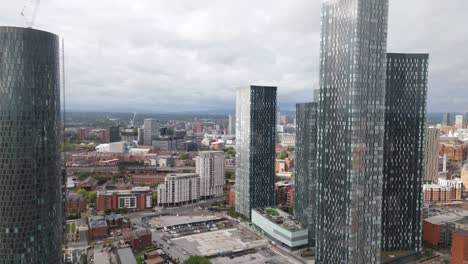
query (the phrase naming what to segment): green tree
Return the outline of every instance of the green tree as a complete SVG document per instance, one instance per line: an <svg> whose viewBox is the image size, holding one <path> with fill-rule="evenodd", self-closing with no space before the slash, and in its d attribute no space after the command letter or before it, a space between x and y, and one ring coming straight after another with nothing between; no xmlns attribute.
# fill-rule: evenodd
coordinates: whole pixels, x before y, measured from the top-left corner
<svg viewBox="0 0 468 264"><path fill-rule="evenodd" d="M88 175L86 174L81 174L78 176L78 180L81 181L83 181L88 178Z"/></svg>
<svg viewBox="0 0 468 264"><path fill-rule="evenodd" d="M211 263L206 257L198 256L192 256L187 259L187 260L182 263L185 264L211 264Z"/></svg>
<svg viewBox="0 0 468 264"><path fill-rule="evenodd" d="M288 153L286 151L282 151L282 152L278 154L277 158L280 159L286 159L288 157Z"/></svg>
<svg viewBox="0 0 468 264"><path fill-rule="evenodd" d="M96 201L97 196L97 192L95 191L89 191L91 192L87 192L86 199L87 197L88 203L95 203Z"/></svg>
<svg viewBox="0 0 468 264"><path fill-rule="evenodd" d="M226 171L226 172L225 174L228 179L235 179L235 172L233 171Z"/></svg>
<svg viewBox="0 0 468 264"><path fill-rule="evenodd" d="M180 154L178 158L180 159L178 160L187 160L189 157L189 155L185 153L181 153L183 154Z"/></svg>

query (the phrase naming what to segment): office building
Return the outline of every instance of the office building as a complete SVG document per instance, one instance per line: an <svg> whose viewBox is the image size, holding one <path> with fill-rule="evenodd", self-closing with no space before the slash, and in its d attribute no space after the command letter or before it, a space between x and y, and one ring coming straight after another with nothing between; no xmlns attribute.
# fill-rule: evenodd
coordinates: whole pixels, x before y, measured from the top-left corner
<svg viewBox="0 0 468 264"><path fill-rule="evenodd" d="M64 223L64 206L62 185L64 185L61 172L60 141L61 130L60 119L60 87L59 42L58 36L48 32L28 28L8 27L0 27L0 144L1 148L0 173L0 223L1 227L0 252L0 263L62 263L62 243Z"/></svg>
<svg viewBox="0 0 468 264"><path fill-rule="evenodd" d="M200 198L200 178L198 174L194 173L172 173L167 175L163 184L158 185L157 189L158 193L158 205L166 207L184 205L193 203L197 202Z"/></svg>
<svg viewBox="0 0 468 264"><path fill-rule="evenodd" d="M387 77L385 93L385 125L383 181L382 228L382 251L393 251L404 250L417 252L421 250L422 244L421 238L422 234L422 190L424 166L424 137L425 133L428 63L428 54L404 54L388 53L387 58Z"/></svg>
<svg viewBox="0 0 468 264"><path fill-rule="evenodd" d="M276 115L277 111L276 104L277 87L255 86L251 86L247 88L242 88L237 91L236 112L236 196L236 211L250 219L252 209L274 206L275 202L274 194L275 182L275 165Z"/></svg>
<svg viewBox="0 0 468 264"><path fill-rule="evenodd" d="M424 182L436 182L439 176L439 146L440 130L437 128L427 128L425 134L424 160Z"/></svg>
<svg viewBox="0 0 468 264"><path fill-rule="evenodd" d="M109 140L110 143L114 142L118 142L121 141L120 132L120 127L118 126L113 126L108 128Z"/></svg>
<svg viewBox="0 0 468 264"><path fill-rule="evenodd" d="M144 141L144 145L149 146L153 145L152 144L152 142L155 138L159 137L159 121L154 119L144 119Z"/></svg>
<svg viewBox="0 0 468 264"><path fill-rule="evenodd" d="M200 199L208 199L223 196L223 188L225 184L224 151L201 151L196 158L196 172L200 178Z"/></svg>
<svg viewBox="0 0 468 264"><path fill-rule="evenodd" d="M318 115L317 174L318 179L317 198L316 246L317 250L316 263L330 263L367 264L380 263L381 243L381 220L383 169L383 151L385 94L388 0L328 0L323 3L320 72L320 95Z"/></svg>
<svg viewBox="0 0 468 264"><path fill-rule="evenodd" d="M450 113L443 113L442 127L443 126L450 126Z"/></svg>
<svg viewBox="0 0 468 264"><path fill-rule="evenodd" d="M458 128L466 129L467 128L466 119L465 121L465 116L463 115L456 115L455 118L455 127Z"/></svg>
<svg viewBox="0 0 468 264"><path fill-rule="evenodd" d="M137 138L139 146L140 145L144 145L144 128L139 128L137 129L138 133L138 138Z"/></svg>
<svg viewBox="0 0 468 264"><path fill-rule="evenodd" d="M468 164L465 164L461 170L461 180L465 191L468 191Z"/></svg>
<svg viewBox="0 0 468 264"><path fill-rule="evenodd" d="M310 103L296 104L296 117L297 123L296 127L295 162L295 188L294 213L302 222L309 232L309 240L308 244L312 247L315 243L315 210L316 180L316 157L317 151L316 147L317 137L317 103Z"/></svg>
<svg viewBox="0 0 468 264"><path fill-rule="evenodd" d="M124 142L132 143L136 141L138 141L138 129L136 128L127 128L122 130L121 131L121 140Z"/></svg>
<svg viewBox="0 0 468 264"><path fill-rule="evenodd" d="M228 134L231 135L235 135L236 131L235 133L236 125L236 119L235 115L230 114L228 118Z"/></svg>
<svg viewBox="0 0 468 264"><path fill-rule="evenodd" d="M162 151L170 151L183 150L185 146L185 144L184 146L185 141L183 138L171 137L166 137L162 138L162 137L156 139L152 141L151 145L157 150Z"/></svg>

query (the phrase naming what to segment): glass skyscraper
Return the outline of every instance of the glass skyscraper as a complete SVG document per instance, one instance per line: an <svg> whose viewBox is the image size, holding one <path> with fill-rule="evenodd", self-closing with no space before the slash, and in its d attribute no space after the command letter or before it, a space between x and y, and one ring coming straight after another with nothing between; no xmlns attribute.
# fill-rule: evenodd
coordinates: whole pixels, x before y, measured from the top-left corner
<svg viewBox="0 0 468 264"><path fill-rule="evenodd" d="M316 242L317 252L316 263L330 263L365 264L380 263L383 168L383 152L385 95L388 0L327 0L323 2L322 17L321 55L320 68L320 95L318 115L317 174L317 205Z"/></svg>
<svg viewBox="0 0 468 264"><path fill-rule="evenodd" d="M294 213L308 229L309 233L309 245L314 247L315 241L315 222L316 180L316 157L317 151L316 147L317 137L317 102L296 104L296 130L295 153L295 182Z"/></svg>
<svg viewBox="0 0 468 264"><path fill-rule="evenodd" d="M382 251L420 251L422 240L422 191L424 167L424 156L426 109L428 65L428 54L400 54L388 53L387 58L387 66L385 126L383 199L382 214Z"/></svg>
<svg viewBox="0 0 468 264"><path fill-rule="evenodd" d="M57 36L47 32L26 28L0 27L0 196L0 263L62 263L61 247L62 243L63 223L62 182L60 156L60 88L59 43Z"/></svg>
<svg viewBox="0 0 468 264"><path fill-rule="evenodd" d="M247 88L242 88L237 90L236 110L236 180L235 207L237 212L250 219L252 209L273 206L275 205L275 153L276 119L277 107L276 103L277 87L255 86L251 86Z"/></svg>

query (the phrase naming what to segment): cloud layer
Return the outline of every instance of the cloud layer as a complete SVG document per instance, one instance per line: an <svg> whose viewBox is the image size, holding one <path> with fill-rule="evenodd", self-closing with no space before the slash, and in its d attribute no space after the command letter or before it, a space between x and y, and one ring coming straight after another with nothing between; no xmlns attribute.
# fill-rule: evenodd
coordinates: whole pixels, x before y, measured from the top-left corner
<svg viewBox="0 0 468 264"><path fill-rule="evenodd" d="M275 85L279 87L279 103L283 109L293 109L294 103L312 100L312 90L318 81L320 26L320 0L258 0L254 1L244 0L180 0L175 1L157 0L126 1L122 0L90 0L72 1L50 0L41 2L37 16L35 28L53 32L65 38L67 77L67 99L69 108L87 110L163 112L198 111L221 109L234 110L235 88L250 84ZM465 12L468 8L468 2L464 0L441 1L437 0L390 0L389 39L388 50L394 52L430 52L430 81L428 111L463 111L468 104L468 53L464 50L468 45L468 30L465 26ZM0 25L24 26L24 20L19 14L25 3L34 0L4 2L0 11ZM25 13L31 14L30 4Z"/></svg>

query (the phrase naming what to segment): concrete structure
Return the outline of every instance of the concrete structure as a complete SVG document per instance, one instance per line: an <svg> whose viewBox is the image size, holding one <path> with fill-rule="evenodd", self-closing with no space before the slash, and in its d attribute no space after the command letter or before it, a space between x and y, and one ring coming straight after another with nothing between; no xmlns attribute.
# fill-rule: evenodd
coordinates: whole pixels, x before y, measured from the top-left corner
<svg viewBox="0 0 468 264"><path fill-rule="evenodd" d="M96 210L103 211L107 209L124 209L122 208L133 210L143 210L148 208L152 208L152 192L150 187L134 187L130 190L112 190L98 191L97 193Z"/></svg>
<svg viewBox="0 0 468 264"><path fill-rule="evenodd" d="M443 126L449 126L450 124L450 113L443 113L442 127Z"/></svg>
<svg viewBox="0 0 468 264"><path fill-rule="evenodd" d="M173 137L167 137L163 138L159 138L152 141L152 145L156 150L163 151L171 151L182 150L184 147L185 140L181 138Z"/></svg>
<svg viewBox="0 0 468 264"><path fill-rule="evenodd" d="M317 176L317 200L316 245L317 251L316 264L326 263L371 264L380 263L382 234L381 230L382 210L383 159L385 96L386 54L387 40L388 0L351 0L345 1L329 0L323 2L320 72L320 97L318 111Z"/></svg>
<svg viewBox="0 0 468 264"><path fill-rule="evenodd" d="M0 253L0 263L62 263L62 250L64 215L64 198L65 184L61 169L60 145L61 140L60 93L60 74L59 37L51 33L30 28L8 27L0 26L0 144L1 148L0 173L0 222L1 226Z"/></svg>
<svg viewBox="0 0 468 264"><path fill-rule="evenodd" d="M456 115L455 118L455 127L459 129L461 128L463 129L467 128L466 120L464 115Z"/></svg>
<svg viewBox="0 0 468 264"><path fill-rule="evenodd" d="M219 197L223 195L223 188L225 184L225 171L224 162L225 160L223 151L201 151L196 158L196 172L200 178L200 199L207 199L212 198Z"/></svg>
<svg viewBox="0 0 468 264"><path fill-rule="evenodd" d="M121 139L123 142L127 142L131 143L132 142L138 141L138 129L136 128L128 128L121 130Z"/></svg>
<svg viewBox="0 0 468 264"><path fill-rule="evenodd" d="M158 206L178 206L197 202L200 198L200 178L198 174L190 173L185 173L177 174L173 173L167 175L164 183L159 185L157 189L158 193Z"/></svg>
<svg viewBox="0 0 468 264"><path fill-rule="evenodd" d="M461 180L465 191L468 191L468 164L465 164L461 170Z"/></svg>
<svg viewBox="0 0 468 264"><path fill-rule="evenodd" d="M315 217L316 187L317 179L316 175L317 135L317 110L318 104L315 102L310 103L296 104L296 132L295 155L295 186L294 213L302 222L309 232L308 237L310 246L315 246Z"/></svg>
<svg viewBox="0 0 468 264"><path fill-rule="evenodd" d="M279 133L280 143L283 146L294 147L296 142L296 135L291 133L281 133L280 135Z"/></svg>
<svg viewBox="0 0 468 264"><path fill-rule="evenodd" d="M265 208L265 210L261 209L252 209L252 223L263 231L266 235L272 239L277 243L292 249L308 245L308 230L300 225L297 221L293 220L292 216L278 209ZM271 210L278 213L277 217L267 212Z"/></svg>
<svg viewBox="0 0 468 264"><path fill-rule="evenodd" d="M152 146L152 142L155 138L159 137L159 131L160 127L159 125L159 121L154 119L144 119L144 139L143 144L147 146Z"/></svg>
<svg viewBox="0 0 468 264"><path fill-rule="evenodd" d="M426 125L426 113L428 64L429 54L405 54L387 53L387 73L385 93L385 127L383 181L382 204L382 251L396 251L401 250L419 252L422 247L422 190L424 167L424 140Z"/></svg>
<svg viewBox="0 0 468 264"><path fill-rule="evenodd" d="M117 252L117 259L118 263L116 264L137 264L137 262L133 253L131 249L127 247L128 248L120 248L116 250Z"/></svg>
<svg viewBox="0 0 468 264"><path fill-rule="evenodd" d="M140 145L144 145L144 128L139 128L137 129L138 133L138 144Z"/></svg>
<svg viewBox="0 0 468 264"><path fill-rule="evenodd" d="M235 135L236 131L236 119L235 115L229 114L228 119L228 134L231 135Z"/></svg>
<svg viewBox="0 0 468 264"><path fill-rule="evenodd" d="M275 202L274 195L275 172L274 169L275 164L276 118L276 99L277 87L255 86L251 86L247 88L242 88L237 90L236 106L236 202L236 211L250 219L252 209L273 206Z"/></svg>
<svg viewBox="0 0 468 264"><path fill-rule="evenodd" d="M439 173L439 146L440 130L437 128L427 128L425 136L424 159L424 182L436 182L438 179Z"/></svg>

